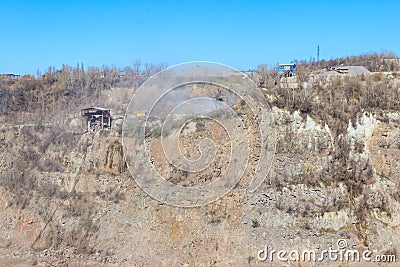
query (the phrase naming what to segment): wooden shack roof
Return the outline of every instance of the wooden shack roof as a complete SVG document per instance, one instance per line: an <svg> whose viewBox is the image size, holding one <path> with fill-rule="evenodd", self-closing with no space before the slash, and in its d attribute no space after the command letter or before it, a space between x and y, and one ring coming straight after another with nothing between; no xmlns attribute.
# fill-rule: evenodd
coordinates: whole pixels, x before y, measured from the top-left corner
<svg viewBox="0 0 400 267"><path fill-rule="evenodd" d="M104 115L112 117L111 116L110 109L103 108L97 107L88 107L90 108L85 108L81 110L81 111L82 116L91 116L96 114L101 115L105 114Z"/></svg>
<svg viewBox="0 0 400 267"><path fill-rule="evenodd" d="M82 109L82 111L87 110L93 110L106 111L110 111L110 109L103 108L99 107L88 107L90 108L86 108Z"/></svg>

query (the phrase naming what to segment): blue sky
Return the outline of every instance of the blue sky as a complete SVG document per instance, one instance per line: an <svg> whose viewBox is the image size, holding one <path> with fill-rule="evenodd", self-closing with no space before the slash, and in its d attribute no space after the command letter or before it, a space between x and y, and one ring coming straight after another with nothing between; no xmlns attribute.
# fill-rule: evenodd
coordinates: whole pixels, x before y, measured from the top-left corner
<svg viewBox="0 0 400 267"><path fill-rule="evenodd" d="M82 63L86 66L114 65L120 67L130 65L137 59L152 63L165 63L169 66L187 61L206 60L227 64L240 69L254 68L261 63L274 64L278 62L316 58L317 46L320 45L320 57L326 59L375 51L391 50L400 55L400 39L398 19L400 8L400 1L344 1L340 0L330 1L179 1L74 1L0 1L0 73L11 72L22 74L29 73L35 74L37 70L45 71L49 65L58 68L64 63L74 66L78 63Z"/></svg>

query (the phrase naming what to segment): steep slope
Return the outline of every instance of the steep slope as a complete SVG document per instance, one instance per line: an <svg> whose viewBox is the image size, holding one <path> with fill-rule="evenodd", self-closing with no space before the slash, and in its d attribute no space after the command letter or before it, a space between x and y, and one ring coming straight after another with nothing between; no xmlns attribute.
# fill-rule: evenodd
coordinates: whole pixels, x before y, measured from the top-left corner
<svg viewBox="0 0 400 267"><path fill-rule="evenodd" d="M246 176L233 191L216 202L198 208L181 208L169 206L153 199L137 186L127 169L123 157L120 127L124 110L132 91L114 87L103 96L114 111L115 127L110 131L106 130L83 134L78 113L62 120L18 125L3 124L0 128L0 265L39 266L173 266L181 265L199 266L250 266L263 264L272 266L291 265L284 262L262 262L258 259L259 251L265 248L292 250L314 249L318 251L337 246L337 240L345 239L349 246L361 252L367 248L379 254L396 255L400 248L398 228L400 224L399 162L400 154L400 112L376 106L347 116L349 112L343 105L339 111L326 107L318 111L315 107L325 103L320 96L313 99L311 112L296 110L298 106L276 105L273 110L276 127L277 150L271 172L261 187L253 194L246 190ZM369 81L375 87L386 82L384 78ZM321 88L313 84L312 88L320 90L330 87L320 79ZM388 82L398 92L398 84L394 78ZM280 95L270 94L268 98L278 102ZM340 88L348 88L352 81L340 84ZM326 261L324 265L338 266L338 263ZM312 263L301 262L302 266L312 266ZM176 173L179 182L185 178ZM200 135L208 129L198 129ZM304 90L304 86L294 90ZM184 140L186 146L192 144ZM219 134L216 128L212 133Z"/></svg>

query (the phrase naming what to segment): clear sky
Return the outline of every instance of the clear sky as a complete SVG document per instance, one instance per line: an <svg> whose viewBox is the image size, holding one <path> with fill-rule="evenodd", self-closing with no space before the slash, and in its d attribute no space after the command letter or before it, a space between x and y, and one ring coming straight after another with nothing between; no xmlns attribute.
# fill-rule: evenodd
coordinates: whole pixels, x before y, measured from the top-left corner
<svg viewBox="0 0 400 267"><path fill-rule="evenodd" d="M74 66L78 63L82 63L86 66L114 65L120 67L130 65L137 59L152 63L165 63L169 66L187 61L204 60L220 62L241 69L255 68L260 63L274 64L278 62L316 58L318 44L320 48L320 58L327 59L376 51L391 50L400 55L400 34L398 19L400 15L400 1L353 1L349 0L319 1L314 0L308 1L216 1L106 1L102 0L90 1L63 0L57 1L8 1L0 0L0 73L11 72L21 74L30 73L35 74L37 70L45 71L49 65L58 68L64 63Z"/></svg>

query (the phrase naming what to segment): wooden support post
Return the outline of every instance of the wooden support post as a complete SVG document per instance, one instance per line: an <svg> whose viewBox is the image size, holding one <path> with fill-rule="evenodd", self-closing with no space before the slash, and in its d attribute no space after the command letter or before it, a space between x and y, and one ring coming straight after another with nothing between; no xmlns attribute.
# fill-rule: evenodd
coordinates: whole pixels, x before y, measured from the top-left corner
<svg viewBox="0 0 400 267"><path fill-rule="evenodd" d="M104 111L102 111L101 120L101 129L104 129Z"/></svg>

